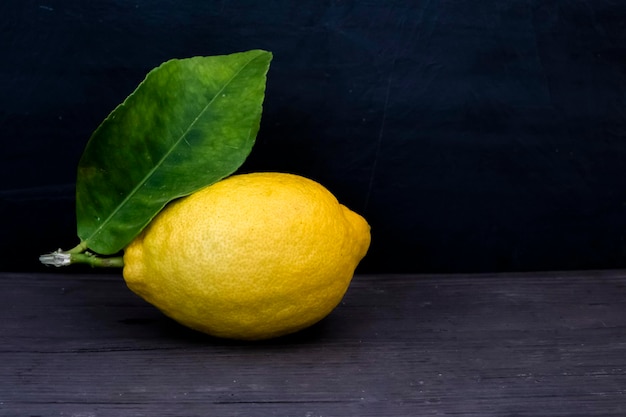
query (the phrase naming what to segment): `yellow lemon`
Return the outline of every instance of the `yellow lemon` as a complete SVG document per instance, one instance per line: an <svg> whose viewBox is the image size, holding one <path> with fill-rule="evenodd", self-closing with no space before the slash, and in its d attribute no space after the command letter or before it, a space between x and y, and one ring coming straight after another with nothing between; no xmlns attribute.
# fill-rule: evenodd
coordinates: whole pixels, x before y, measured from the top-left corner
<svg viewBox="0 0 626 417"><path fill-rule="evenodd" d="M252 173L228 177L187 197L171 202L125 250L123 274L129 288L164 313L185 326L219 337L251 340L272 338L298 331L317 322L329 314L341 301L350 283L357 265L367 252L370 242L370 227L364 218L340 204L328 190L316 182L300 176L281 173Z"/></svg>

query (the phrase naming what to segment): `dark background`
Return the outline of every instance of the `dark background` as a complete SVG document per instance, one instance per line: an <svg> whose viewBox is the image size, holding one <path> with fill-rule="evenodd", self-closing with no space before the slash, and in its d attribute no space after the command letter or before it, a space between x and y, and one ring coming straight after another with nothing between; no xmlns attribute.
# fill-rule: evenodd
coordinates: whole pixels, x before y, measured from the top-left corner
<svg viewBox="0 0 626 417"><path fill-rule="evenodd" d="M0 131L3 149L0 158L0 270L41 270L36 257L43 252L75 246L74 189L77 162L92 131L136 86L150 69L171 58L223 54L257 48L273 51L260 135L244 170L290 171L321 181L344 203L367 218L372 226L373 244L360 272L457 272L617 268L626 267L626 96L626 3L621 1L471 0L443 1L350 1L52 0L3 0L0 4Z"/></svg>

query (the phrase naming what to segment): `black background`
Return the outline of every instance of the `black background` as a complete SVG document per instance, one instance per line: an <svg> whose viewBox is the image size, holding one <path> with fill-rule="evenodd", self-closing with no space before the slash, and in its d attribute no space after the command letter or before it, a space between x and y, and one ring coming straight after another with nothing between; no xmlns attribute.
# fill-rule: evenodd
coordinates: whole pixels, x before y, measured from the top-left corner
<svg viewBox="0 0 626 417"><path fill-rule="evenodd" d="M75 246L74 187L76 164L92 131L136 86L150 69L171 58L222 54L259 48L275 53L269 74L262 125L254 150L241 171L271 170L297 173L322 182L344 203L367 218L372 226L372 247L359 269L363 272L456 272L618 268L626 266L626 180L625 176L626 148L626 3L615 1L512 1L289 1L89 0L3 0L0 4L0 129L3 149L0 158L0 270L41 270L37 258L40 253Z"/></svg>

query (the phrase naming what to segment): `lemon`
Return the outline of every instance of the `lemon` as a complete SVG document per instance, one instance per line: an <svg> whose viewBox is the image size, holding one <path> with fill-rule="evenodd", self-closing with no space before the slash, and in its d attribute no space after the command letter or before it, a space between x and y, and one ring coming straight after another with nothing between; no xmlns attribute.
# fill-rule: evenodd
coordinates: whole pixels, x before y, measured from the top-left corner
<svg viewBox="0 0 626 417"><path fill-rule="evenodd" d="M252 173L232 176L167 205L125 250L123 275L129 288L168 316L186 326L218 337L249 340L265 339L292 333L312 325L328 315L339 303L347 290L357 265L367 252L370 242L370 227L364 218L340 204L330 192L317 182L297 175L281 173Z"/></svg>

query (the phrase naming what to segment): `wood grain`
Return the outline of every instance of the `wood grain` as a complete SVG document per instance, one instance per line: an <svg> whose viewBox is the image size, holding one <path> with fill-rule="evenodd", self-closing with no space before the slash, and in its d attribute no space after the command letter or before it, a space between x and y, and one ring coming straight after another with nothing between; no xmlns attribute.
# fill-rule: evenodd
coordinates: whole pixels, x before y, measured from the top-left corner
<svg viewBox="0 0 626 417"><path fill-rule="evenodd" d="M477 275L357 275L343 302L325 321L296 335L263 343L247 343L219 340L182 328L130 292L119 275L20 274L0 273L0 416L63 416L86 417L115 416L431 416L626 416L626 271Z"/></svg>

